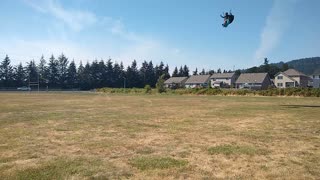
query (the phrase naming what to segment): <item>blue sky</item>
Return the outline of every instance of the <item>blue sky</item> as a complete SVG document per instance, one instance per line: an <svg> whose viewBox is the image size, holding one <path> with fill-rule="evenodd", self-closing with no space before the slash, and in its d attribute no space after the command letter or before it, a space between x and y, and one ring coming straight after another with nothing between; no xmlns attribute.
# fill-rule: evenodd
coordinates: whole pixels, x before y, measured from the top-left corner
<svg viewBox="0 0 320 180"><path fill-rule="evenodd" d="M193 70L197 67L201 69L221 69L245 68L261 64L266 56L271 62L286 61L299 58L319 56L320 22L320 0L267 0L263 1L245 0L154 0L37 0L1 0L0 5L0 58L3 59L7 53L15 65L19 62L24 63L32 59L38 60L43 53L47 60L52 53L56 56L63 53L70 59L74 59L77 63L110 58L118 62L122 61L127 66L135 58L140 66L143 60L151 60L155 63L162 61L170 65L172 72L173 66L187 65ZM226 29L222 27L223 20L220 16L224 10L229 12L230 8L235 16L234 23Z"/></svg>

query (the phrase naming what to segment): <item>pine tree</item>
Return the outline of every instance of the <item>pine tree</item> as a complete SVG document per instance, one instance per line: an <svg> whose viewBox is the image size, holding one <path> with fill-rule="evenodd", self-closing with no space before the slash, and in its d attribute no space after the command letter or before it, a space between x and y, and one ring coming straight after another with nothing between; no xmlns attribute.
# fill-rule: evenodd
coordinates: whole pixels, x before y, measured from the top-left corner
<svg viewBox="0 0 320 180"><path fill-rule="evenodd" d="M217 71L217 73L221 73L221 69L219 68Z"/></svg>
<svg viewBox="0 0 320 180"><path fill-rule="evenodd" d="M189 68L185 65L184 64L183 71L183 77L189 77Z"/></svg>
<svg viewBox="0 0 320 180"><path fill-rule="evenodd" d="M172 77L178 77L179 76L178 69L176 66L173 72Z"/></svg>
<svg viewBox="0 0 320 180"><path fill-rule="evenodd" d="M70 88L74 88L78 86L77 84L78 84L77 72L76 67L74 60L73 59L69 65L67 72L67 86Z"/></svg>
<svg viewBox="0 0 320 180"><path fill-rule="evenodd" d="M178 72L178 77L183 77L184 76L184 72L182 66L180 66L179 73Z"/></svg>
<svg viewBox="0 0 320 180"><path fill-rule="evenodd" d="M46 59L45 61L43 54L40 59L40 62L38 66L39 76L39 80L40 86L44 86L47 82L48 78L48 67L46 65Z"/></svg>
<svg viewBox="0 0 320 180"><path fill-rule="evenodd" d="M28 63L27 68L27 78L29 82L38 83L39 77L38 70L34 60L32 60Z"/></svg>
<svg viewBox="0 0 320 180"><path fill-rule="evenodd" d="M203 68L200 74L201 75L205 75L205 73L206 73L204 68Z"/></svg>
<svg viewBox="0 0 320 180"><path fill-rule="evenodd" d="M102 75L99 70L99 64L97 60L94 60L91 65L89 69L90 75L90 88L100 88L103 86L101 86L103 79Z"/></svg>
<svg viewBox="0 0 320 180"><path fill-rule="evenodd" d="M84 80L85 82L84 71L84 67L82 63L82 62L81 60L77 71L78 85L78 86L80 89L84 89L83 88L85 85Z"/></svg>
<svg viewBox="0 0 320 180"><path fill-rule="evenodd" d="M114 83L114 87L119 88L121 88L123 85L123 83L122 70L120 66L116 61L114 64L113 70L114 72L113 71Z"/></svg>
<svg viewBox="0 0 320 180"><path fill-rule="evenodd" d="M128 66L126 74L126 77L127 87L131 87L130 88L134 87L139 88L137 87L142 87L142 85L139 72L137 68L137 63L135 59L134 61L133 61L131 66Z"/></svg>
<svg viewBox="0 0 320 180"><path fill-rule="evenodd" d="M114 87L114 81L115 83L114 77L115 79L114 74L114 70L113 63L111 59L108 59L107 63L106 64L106 77L105 77L107 81L107 86L110 87Z"/></svg>
<svg viewBox="0 0 320 180"><path fill-rule="evenodd" d="M55 89L58 85L59 76L58 67L58 62L54 57L53 55L52 55L49 60L48 71L48 77L49 87L55 87Z"/></svg>
<svg viewBox="0 0 320 180"><path fill-rule="evenodd" d="M22 63L21 63L15 68L14 69L14 83L16 87L25 86L26 84L26 76L25 71L22 65Z"/></svg>
<svg viewBox="0 0 320 180"><path fill-rule="evenodd" d="M59 83L59 84L61 88L65 88L67 84L67 75L68 65L69 61L68 63L68 58L66 58L64 54L61 54L58 58L58 67L59 81L58 79Z"/></svg>
<svg viewBox="0 0 320 180"><path fill-rule="evenodd" d="M165 81L166 80L170 78L169 68L168 64L167 64L164 69L164 74L163 72L164 76Z"/></svg>
<svg viewBox="0 0 320 180"><path fill-rule="evenodd" d="M151 87L155 87L157 79L156 78L155 70L153 64L151 60L148 64L147 69L147 85L148 83Z"/></svg>
<svg viewBox="0 0 320 180"><path fill-rule="evenodd" d="M157 82L156 86L158 93L162 93L166 91L164 83L165 81L164 76L166 75L162 74L164 75L160 76Z"/></svg>
<svg viewBox="0 0 320 180"><path fill-rule="evenodd" d="M93 88L92 84L93 80L91 72L92 71L89 63L88 61L83 69L82 76L83 80L81 84L81 89L85 90L89 90Z"/></svg>
<svg viewBox="0 0 320 180"><path fill-rule="evenodd" d="M10 87L12 83L13 79L13 67L9 64L11 63L10 59L8 55L6 55L5 59L1 62L0 67L0 86L5 87Z"/></svg>
<svg viewBox="0 0 320 180"><path fill-rule="evenodd" d="M197 67L196 69L193 73L193 75L198 75L198 72Z"/></svg>

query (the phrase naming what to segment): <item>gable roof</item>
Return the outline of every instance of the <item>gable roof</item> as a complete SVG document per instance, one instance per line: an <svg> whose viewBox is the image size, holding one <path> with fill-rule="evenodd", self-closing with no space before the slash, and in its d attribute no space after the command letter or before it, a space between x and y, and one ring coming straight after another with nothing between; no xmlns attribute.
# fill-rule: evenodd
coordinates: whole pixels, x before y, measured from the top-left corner
<svg viewBox="0 0 320 180"><path fill-rule="evenodd" d="M285 73L284 72L280 72L276 74L275 77L276 77L281 74L285 76L291 80L295 82L297 80L295 80Z"/></svg>
<svg viewBox="0 0 320 180"><path fill-rule="evenodd" d="M235 73L215 73L209 78L213 79L211 78L232 78L233 77Z"/></svg>
<svg viewBox="0 0 320 180"><path fill-rule="evenodd" d="M283 73L287 74L289 76L307 76L301 72L298 71L294 69L289 69Z"/></svg>
<svg viewBox="0 0 320 180"><path fill-rule="evenodd" d="M186 80L188 78L186 77L172 77L168 79L163 83L168 84L179 84Z"/></svg>
<svg viewBox="0 0 320 180"><path fill-rule="evenodd" d="M185 83L186 84L200 84L205 83L209 80L210 76L211 75L194 75L190 77Z"/></svg>
<svg viewBox="0 0 320 180"><path fill-rule="evenodd" d="M267 73L242 73L237 80L236 83L262 83L266 77L270 78L269 77Z"/></svg>

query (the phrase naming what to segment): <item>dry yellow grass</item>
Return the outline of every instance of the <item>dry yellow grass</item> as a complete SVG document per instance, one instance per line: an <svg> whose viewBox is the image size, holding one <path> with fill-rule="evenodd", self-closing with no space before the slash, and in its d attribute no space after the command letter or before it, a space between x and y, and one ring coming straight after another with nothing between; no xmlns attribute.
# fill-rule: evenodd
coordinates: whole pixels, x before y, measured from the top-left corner
<svg viewBox="0 0 320 180"><path fill-rule="evenodd" d="M89 179L93 178L102 179L159 179L320 179L320 98L248 97L146 95L114 95L87 93L42 93L38 94L20 93L0 93L0 179Z"/></svg>

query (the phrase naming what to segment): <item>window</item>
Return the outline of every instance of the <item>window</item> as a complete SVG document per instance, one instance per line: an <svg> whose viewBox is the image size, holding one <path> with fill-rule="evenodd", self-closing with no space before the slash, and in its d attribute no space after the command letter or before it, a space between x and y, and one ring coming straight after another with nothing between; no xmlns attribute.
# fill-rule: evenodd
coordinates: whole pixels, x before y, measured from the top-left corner
<svg viewBox="0 0 320 180"><path fill-rule="evenodd" d="M283 85L283 83L277 83L278 88L279 87L282 87Z"/></svg>
<svg viewBox="0 0 320 180"><path fill-rule="evenodd" d="M277 79L283 79L283 76L278 76Z"/></svg>

